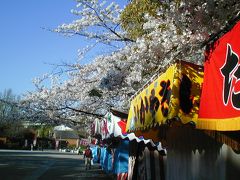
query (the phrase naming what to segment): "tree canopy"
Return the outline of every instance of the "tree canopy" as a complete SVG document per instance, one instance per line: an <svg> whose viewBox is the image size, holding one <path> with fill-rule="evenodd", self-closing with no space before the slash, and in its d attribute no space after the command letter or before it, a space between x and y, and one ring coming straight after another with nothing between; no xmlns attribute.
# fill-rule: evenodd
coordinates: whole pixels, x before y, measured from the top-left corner
<svg viewBox="0 0 240 180"><path fill-rule="evenodd" d="M121 25L131 39L135 39L136 40L137 38L142 36L148 32L147 30L143 29L143 25L147 22L147 19L145 17L146 14L151 15L149 16L157 17L157 10L161 7L159 6L164 5L158 0L134 0L130 2L122 12L120 16Z"/></svg>
<svg viewBox="0 0 240 180"><path fill-rule="evenodd" d="M73 67L74 71L67 71L68 79L61 82L57 74L51 74L42 78L36 78L34 82L37 90L26 94L23 103L27 107L45 116L45 120L57 122L63 122L73 126L88 127L94 118L100 118L107 112L109 108L114 107L127 111L129 107L129 98L135 93L155 74L160 72L168 65L177 60L183 60L197 64L202 64L204 59L204 49L200 47L204 42L210 38L212 34L216 33L224 27L230 19L234 18L238 13L240 2L236 1L224 0L204 0L200 2L195 0L185 1L178 0L172 1L166 1L134 0L122 11L115 2L106 2L95 0L77 0L77 9L71 12L80 17L71 23L61 25L53 31L67 35L80 35L96 41L94 43L100 42L114 46L119 44L115 42L123 42L123 44L110 54L104 54L95 58L88 64L83 65L79 63L73 64L67 67ZM50 87L45 86L43 82L46 77L51 79L52 83ZM142 2L142 7L138 4Z"/></svg>

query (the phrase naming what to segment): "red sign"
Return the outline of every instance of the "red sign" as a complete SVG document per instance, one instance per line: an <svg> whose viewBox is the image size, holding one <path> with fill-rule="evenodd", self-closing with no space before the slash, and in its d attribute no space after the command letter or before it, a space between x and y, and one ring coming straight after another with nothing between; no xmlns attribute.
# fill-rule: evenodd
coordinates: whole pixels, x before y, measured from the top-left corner
<svg viewBox="0 0 240 180"><path fill-rule="evenodd" d="M198 128L204 129L221 130L225 131L232 130L240 130L240 62L239 58L240 54L240 22L238 22L230 31L223 36L217 41L215 43L207 57L204 67L204 76L202 92L200 103L199 118L197 125Z"/></svg>
<svg viewBox="0 0 240 180"><path fill-rule="evenodd" d="M87 139L83 139L83 137L80 141L80 145L86 146L90 144L89 140Z"/></svg>

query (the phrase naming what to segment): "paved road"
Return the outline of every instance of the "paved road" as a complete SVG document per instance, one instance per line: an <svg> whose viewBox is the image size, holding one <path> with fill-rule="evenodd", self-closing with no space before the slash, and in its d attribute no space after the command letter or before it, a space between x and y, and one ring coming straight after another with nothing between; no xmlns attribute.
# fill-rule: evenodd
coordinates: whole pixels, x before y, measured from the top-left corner
<svg viewBox="0 0 240 180"><path fill-rule="evenodd" d="M112 178L106 175L99 167L98 165L93 166L92 170L85 170L84 166L84 162L81 155L74 154L70 153L62 153L55 151L43 151L45 152L37 151L18 151L0 150L0 180L33 180L38 179L42 180L67 179L75 179L86 180L84 179L91 180L91 179L98 180L107 180Z"/></svg>

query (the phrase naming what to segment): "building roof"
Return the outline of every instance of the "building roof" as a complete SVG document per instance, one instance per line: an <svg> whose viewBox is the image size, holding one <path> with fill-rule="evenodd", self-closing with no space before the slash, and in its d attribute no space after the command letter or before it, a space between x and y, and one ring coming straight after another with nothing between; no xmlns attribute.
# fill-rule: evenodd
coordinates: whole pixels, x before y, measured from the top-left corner
<svg viewBox="0 0 240 180"><path fill-rule="evenodd" d="M54 131L54 134L56 135L54 135L56 139L79 139L79 137L77 133L73 131Z"/></svg>
<svg viewBox="0 0 240 180"><path fill-rule="evenodd" d="M73 129L68 127L64 125L58 125L60 126L55 126L54 129L54 131L73 131Z"/></svg>
<svg viewBox="0 0 240 180"><path fill-rule="evenodd" d="M128 118L128 113L122 111L112 108L110 110L111 113L114 113L112 114L121 118L126 119Z"/></svg>

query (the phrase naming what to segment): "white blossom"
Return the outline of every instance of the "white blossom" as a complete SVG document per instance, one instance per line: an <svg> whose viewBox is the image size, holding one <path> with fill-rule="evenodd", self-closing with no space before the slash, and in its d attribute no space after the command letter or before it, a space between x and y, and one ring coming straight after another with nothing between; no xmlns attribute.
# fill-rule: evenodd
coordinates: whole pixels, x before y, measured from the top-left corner
<svg viewBox="0 0 240 180"><path fill-rule="evenodd" d="M144 30L149 30L149 33L137 39L136 42L128 43L123 47L107 55L104 54L93 59L91 63L83 65L79 62L73 65L75 71L68 73L68 79L63 82L56 76L44 75L43 78L36 78L34 82L37 88L35 92L31 92L26 95L24 101L29 103L33 109L46 110L46 114L52 115L50 119L55 118L60 121L70 120L74 120L80 123L84 114L76 112L66 108L69 107L99 114L105 114L109 107L113 106L127 111L129 107L128 99L135 93L157 72L177 60L183 60L202 65L204 58L203 54L204 49L200 48L202 42L209 38L209 34L213 33L222 28L227 18L223 16L229 12L224 8L224 4L232 2L222 0L218 1L218 7L213 7L213 1L200 2L193 0L187 2L182 0L178 7L173 1L168 2L169 8L160 8L156 17L152 17L147 14L145 16L147 21L143 26ZM56 32L60 32L69 35L79 34L91 39L97 39L96 43L101 42L109 44L115 41L122 40L127 37L125 32L118 28L120 8L116 3L107 1L87 0L78 0L77 9L70 11L80 18L69 24L63 24L56 29ZM78 51L81 60L90 49L95 47L95 44ZM44 80L51 76L52 82L50 87L45 87ZM208 16L213 11L219 15L208 20ZM94 118L90 116L84 116L86 124ZM115 32L111 32L114 28Z"/></svg>

